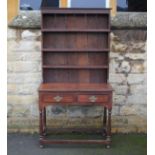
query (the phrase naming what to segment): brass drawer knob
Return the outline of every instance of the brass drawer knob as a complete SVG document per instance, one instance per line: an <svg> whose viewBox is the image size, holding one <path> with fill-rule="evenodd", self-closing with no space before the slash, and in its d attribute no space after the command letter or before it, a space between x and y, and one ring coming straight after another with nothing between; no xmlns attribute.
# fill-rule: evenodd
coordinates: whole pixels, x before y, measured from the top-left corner
<svg viewBox="0 0 155 155"><path fill-rule="evenodd" d="M54 99L56 102L60 102L63 98L64 97L59 96L55 96Z"/></svg>
<svg viewBox="0 0 155 155"><path fill-rule="evenodd" d="M89 97L89 99L91 102L95 102L97 99L97 97L96 96L93 96Z"/></svg>

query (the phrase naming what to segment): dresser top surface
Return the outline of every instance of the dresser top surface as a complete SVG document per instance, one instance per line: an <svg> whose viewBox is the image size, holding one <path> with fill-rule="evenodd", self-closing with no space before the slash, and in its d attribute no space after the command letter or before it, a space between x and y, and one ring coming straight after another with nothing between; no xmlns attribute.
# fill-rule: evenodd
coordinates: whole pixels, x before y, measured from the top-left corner
<svg viewBox="0 0 155 155"><path fill-rule="evenodd" d="M66 91L64 92L69 91L111 91L113 90L110 84L102 83L104 84L97 84L91 83L93 84L87 83L89 84L85 83L78 83L80 84L74 83L44 83L40 85L39 90L40 91Z"/></svg>

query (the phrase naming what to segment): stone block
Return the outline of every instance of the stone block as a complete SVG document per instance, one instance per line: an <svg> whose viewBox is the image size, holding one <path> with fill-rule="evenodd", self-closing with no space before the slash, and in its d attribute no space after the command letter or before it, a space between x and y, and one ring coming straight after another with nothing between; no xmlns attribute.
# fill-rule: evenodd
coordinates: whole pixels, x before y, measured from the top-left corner
<svg viewBox="0 0 155 155"><path fill-rule="evenodd" d="M146 116L147 114L147 109L146 104L142 105L142 104L138 105L123 105L120 109L120 115L124 115L122 116L127 115L133 115Z"/></svg>
<svg viewBox="0 0 155 155"><path fill-rule="evenodd" d="M121 115L123 116L113 116L112 119L112 131L116 133L130 133L132 132L137 133L146 133L147 131L147 121L146 116L142 117L144 116L133 115L127 116Z"/></svg>
<svg viewBox="0 0 155 155"><path fill-rule="evenodd" d="M110 34L111 41L113 41L120 42L120 38L112 32Z"/></svg>
<svg viewBox="0 0 155 155"><path fill-rule="evenodd" d="M18 42L14 39L12 40L8 40L7 43L7 52L8 54L13 52L18 46Z"/></svg>
<svg viewBox="0 0 155 155"><path fill-rule="evenodd" d="M122 61L121 65L118 67L117 67L116 71L120 73L129 73L131 69L130 63L127 61Z"/></svg>
<svg viewBox="0 0 155 155"><path fill-rule="evenodd" d="M38 102L34 103L29 106L29 109L31 117L34 117L39 118L39 106Z"/></svg>
<svg viewBox="0 0 155 155"><path fill-rule="evenodd" d="M7 104L7 116L8 118L12 116L11 115L13 112L13 105L11 104Z"/></svg>
<svg viewBox="0 0 155 155"><path fill-rule="evenodd" d="M116 71L119 65L120 64L113 59L110 60L109 68L109 72L112 73L116 73Z"/></svg>
<svg viewBox="0 0 155 155"><path fill-rule="evenodd" d="M91 118L96 118L101 117L102 119L104 108L101 106L84 106L86 107L81 107L82 112L84 116L88 118L88 117Z"/></svg>
<svg viewBox="0 0 155 155"><path fill-rule="evenodd" d="M112 116L116 116L120 114L120 106L118 106L114 105L112 108Z"/></svg>
<svg viewBox="0 0 155 155"><path fill-rule="evenodd" d="M139 54L135 53L128 53L125 55L125 59L126 58L133 60L146 60L146 54L144 53L137 53Z"/></svg>
<svg viewBox="0 0 155 155"><path fill-rule="evenodd" d="M126 85L117 85L113 84L115 85L112 84L112 86L116 95L126 95L128 92L128 86Z"/></svg>
<svg viewBox="0 0 155 155"><path fill-rule="evenodd" d="M17 62L9 62L8 65L8 72L12 72L13 73L18 72L22 73L23 72L35 72L39 71L40 67L39 63L37 62L31 62L17 61L19 62L15 61Z"/></svg>
<svg viewBox="0 0 155 155"><path fill-rule="evenodd" d="M118 58L120 55L121 54L110 51L109 56L111 59L114 58Z"/></svg>
<svg viewBox="0 0 155 155"><path fill-rule="evenodd" d="M25 105L29 105L33 104L38 103L38 95L37 94L35 95L9 95L7 96L8 104L13 105L13 107L17 107L16 106L18 107L20 104Z"/></svg>
<svg viewBox="0 0 155 155"><path fill-rule="evenodd" d="M124 84L126 83L126 78L124 74L114 74L110 73L109 76L109 82L111 83Z"/></svg>
<svg viewBox="0 0 155 155"><path fill-rule="evenodd" d="M17 30L15 29L8 28L7 31L7 39L9 40L13 40L17 39L17 33L16 35Z"/></svg>
<svg viewBox="0 0 155 155"><path fill-rule="evenodd" d="M84 113L82 111L80 106L70 106L69 108L68 106L67 112L67 116L73 118L75 118L78 117L76 118L80 117L80 118L84 117Z"/></svg>
<svg viewBox="0 0 155 155"><path fill-rule="evenodd" d="M35 51L39 51L40 53L41 49L41 42L39 41L35 41L31 40L33 41L29 40L30 41L25 40L21 40L18 44L18 46L16 47L17 48L13 50L15 51L22 52L24 51L28 51L26 52L31 51L29 52Z"/></svg>
<svg viewBox="0 0 155 155"><path fill-rule="evenodd" d="M129 95L127 98L127 104L147 104L147 99L146 95L142 94L135 94L133 95Z"/></svg>
<svg viewBox="0 0 155 155"><path fill-rule="evenodd" d="M126 97L123 95L119 95L113 94L113 104L116 105L122 105L126 103Z"/></svg>
<svg viewBox="0 0 155 155"><path fill-rule="evenodd" d="M145 67L144 62L136 62L132 64L131 74L132 73L144 73L146 69L146 65Z"/></svg>
<svg viewBox="0 0 155 155"><path fill-rule="evenodd" d="M34 30L36 31L24 30L21 35L22 39L25 40L35 40L42 34L40 33L42 32L38 31Z"/></svg>
<svg viewBox="0 0 155 155"><path fill-rule="evenodd" d="M146 51L146 42L131 42L129 46L128 51L130 53L145 53Z"/></svg>
<svg viewBox="0 0 155 155"><path fill-rule="evenodd" d="M131 85L130 88L130 94L146 94L147 92L147 86L144 84L138 84L140 85L136 84L138 85Z"/></svg>
<svg viewBox="0 0 155 155"><path fill-rule="evenodd" d="M19 105L15 105L14 104L12 113L9 114L11 118L12 117L20 117L18 118L22 117L20 118L25 117L29 117L30 115L30 105L26 104L17 104Z"/></svg>
<svg viewBox="0 0 155 155"><path fill-rule="evenodd" d="M41 52L35 52L31 51L33 52L19 52L21 53L17 52L12 52L8 53L7 59L9 62L12 61L29 61L33 62L37 61L41 61Z"/></svg>
<svg viewBox="0 0 155 155"><path fill-rule="evenodd" d="M127 44L119 43L121 42L115 43L117 42L111 42L111 51L113 52L122 53L126 53L128 46Z"/></svg>
<svg viewBox="0 0 155 155"><path fill-rule="evenodd" d="M8 74L7 79L8 84L18 84L33 83L41 83L42 79L41 72L39 73L18 73L20 74L14 73L10 73Z"/></svg>
<svg viewBox="0 0 155 155"><path fill-rule="evenodd" d="M30 95L35 94L39 91L37 91L39 87L39 84L35 83L34 84L32 83L23 84L25 83L21 84L8 84L8 94L23 95Z"/></svg>
<svg viewBox="0 0 155 155"><path fill-rule="evenodd" d="M66 115L66 107L59 105L53 105L55 106L51 106L51 115L53 116L56 115L54 116L60 115L58 116L62 115Z"/></svg>
<svg viewBox="0 0 155 155"><path fill-rule="evenodd" d="M139 84L144 82L145 80L145 76L147 75L143 74L129 74L129 77L128 75L127 80L128 84Z"/></svg>

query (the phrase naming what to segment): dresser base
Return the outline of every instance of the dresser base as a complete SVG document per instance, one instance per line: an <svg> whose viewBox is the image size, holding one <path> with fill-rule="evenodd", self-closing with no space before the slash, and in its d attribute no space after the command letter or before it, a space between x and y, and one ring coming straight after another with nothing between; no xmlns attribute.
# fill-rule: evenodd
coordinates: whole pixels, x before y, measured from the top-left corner
<svg viewBox="0 0 155 155"><path fill-rule="evenodd" d="M40 147L42 148L47 144L86 144L84 143L91 144L102 144L106 146L106 148L110 148L111 140L111 121L112 99L112 89L110 85L108 84L93 84L89 85L85 84L42 84L39 89L39 101L40 123ZM99 105L104 107L103 116L103 128L101 129L84 129L80 128L72 129L61 128L57 129L49 129L51 133L55 131L60 132L73 132L71 131L88 132L100 130L97 132L100 132L103 138L104 139L96 140L85 140L87 139L79 140L75 140L66 139L68 140L60 139L48 139L46 120L46 107L50 105L64 105L62 106L71 105L78 105L83 106L83 105L87 106L92 105Z"/></svg>

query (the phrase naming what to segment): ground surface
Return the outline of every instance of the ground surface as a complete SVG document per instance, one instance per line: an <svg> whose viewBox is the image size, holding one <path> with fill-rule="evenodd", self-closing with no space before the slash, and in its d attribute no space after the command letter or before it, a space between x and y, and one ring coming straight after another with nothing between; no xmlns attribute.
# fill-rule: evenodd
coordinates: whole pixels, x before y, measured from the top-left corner
<svg viewBox="0 0 155 155"><path fill-rule="evenodd" d="M8 134L8 155L147 155L147 148L146 150L147 142L147 136L145 135L138 135L134 134L120 135L122 134L114 135L112 137L112 145L110 149L105 149L105 147L101 145L59 145L47 146L46 148L42 149L39 148L38 139L38 135L36 134L32 135L28 134Z"/></svg>

